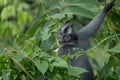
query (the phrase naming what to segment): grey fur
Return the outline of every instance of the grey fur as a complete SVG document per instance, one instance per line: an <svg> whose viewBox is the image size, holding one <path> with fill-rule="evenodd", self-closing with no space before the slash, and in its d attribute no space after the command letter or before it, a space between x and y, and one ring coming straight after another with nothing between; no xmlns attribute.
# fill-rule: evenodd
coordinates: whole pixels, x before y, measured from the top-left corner
<svg viewBox="0 0 120 80"><path fill-rule="evenodd" d="M68 53L74 54L79 51L77 50L73 50L73 48L78 48L78 49L80 48L84 50L88 49L87 48L87 44L89 43L87 43L90 37L92 37L97 31L101 25L103 21L105 16L110 9L112 8L114 1L113 1L109 3L104 7L104 9L103 10L99 12L95 18L86 26L81 29L80 31L76 32L74 29L73 25L71 23L64 26L59 30L57 35L58 41L61 41L62 43L62 44L58 50L58 56L61 56ZM82 80L93 80L93 70L86 54L81 55L83 56L79 56L81 57L76 59L74 58L69 60L71 65L74 66L82 67L88 70L90 72L88 72L81 74ZM69 37L69 39L67 40L64 38Z"/></svg>

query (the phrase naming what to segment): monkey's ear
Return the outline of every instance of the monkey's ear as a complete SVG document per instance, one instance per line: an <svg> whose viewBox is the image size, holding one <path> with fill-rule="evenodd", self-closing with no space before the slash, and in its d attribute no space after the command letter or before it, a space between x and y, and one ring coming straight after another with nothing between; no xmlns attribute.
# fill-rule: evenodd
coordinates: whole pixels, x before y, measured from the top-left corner
<svg viewBox="0 0 120 80"><path fill-rule="evenodd" d="M73 24L71 23L68 24L62 27L62 32L65 33L71 34L75 32L73 26Z"/></svg>

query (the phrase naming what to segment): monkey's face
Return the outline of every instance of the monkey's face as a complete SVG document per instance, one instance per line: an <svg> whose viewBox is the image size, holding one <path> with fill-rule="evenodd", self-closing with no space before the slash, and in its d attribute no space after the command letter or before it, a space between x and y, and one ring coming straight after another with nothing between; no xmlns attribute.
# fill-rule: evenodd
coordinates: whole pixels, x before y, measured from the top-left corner
<svg viewBox="0 0 120 80"><path fill-rule="evenodd" d="M71 34L74 34L73 24L70 23L60 28L57 34L57 38L58 42L62 44L65 43L70 42L72 38Z"/></svg>
<svg viewBox="0 0 120 80"><path fill-rule="evenodd" d="M62 32L58 32L57 35L57 39L60 44L64 43L69 42L71 38L70 35Z"/></svg>

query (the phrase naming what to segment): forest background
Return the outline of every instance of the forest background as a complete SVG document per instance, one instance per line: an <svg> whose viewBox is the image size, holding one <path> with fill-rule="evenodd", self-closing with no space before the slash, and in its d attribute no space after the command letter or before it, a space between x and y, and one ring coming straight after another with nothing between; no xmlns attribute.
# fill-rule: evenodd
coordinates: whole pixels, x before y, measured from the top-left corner
<svg viewBox="0 0 120 80"><path fill-rule="evenodd" d="M56 40L56 33L58 29L59 28L64 24L67 22L72 22L78 30L79 29L83 27L92 19L93 19L98 12L103 9L103 8L107 3L111 1L112 0L0 0L0 80L55 80L71 80L75 78L79 80L79 79L78 75L84 72L86 70L76 67L71 67L66 63L67 56L61 57L63 58L56 57L56 53L54 50L59 47L58 46ZM88 55L92 66L94 70L95 78L95 80L120 80L120 0L116 0L115 4L111 11L107 14L105 19L101 27L95 36L90 40L90 44L89 48L86 52Z"/></svg>

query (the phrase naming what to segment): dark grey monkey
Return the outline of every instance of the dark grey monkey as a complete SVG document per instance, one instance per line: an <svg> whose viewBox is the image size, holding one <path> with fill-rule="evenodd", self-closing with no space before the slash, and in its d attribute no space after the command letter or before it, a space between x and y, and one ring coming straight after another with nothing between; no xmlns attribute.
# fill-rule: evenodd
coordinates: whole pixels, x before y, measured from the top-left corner
<svg viewBox="0 0 120 80"><path fill-rule="evenodd" d="M58 50L58 56L61 56L67 54L67 53L74 54L78 51L73 49L74 48L79 48L85 50L86 50L87 43L89 39L90 38L95 34L101 25L105 17L105 16L109 11L112 7L114 3L115 0L111 2L106 5L103 10L99 12L95 18L87 25L81 29L82 30L76 32L74 29L73 24L70 23L60 28L60 29L57 34L58 43L59 41L62 44ZM86 54L82 54L84 55L80 56L80 58L76 58L78 59L74 58L69 60L71 65L73 66L82 67L88 70L90 72L86 72L82 74L81 75L82 80L93 80L93 71L90 63Z"/></svg>

